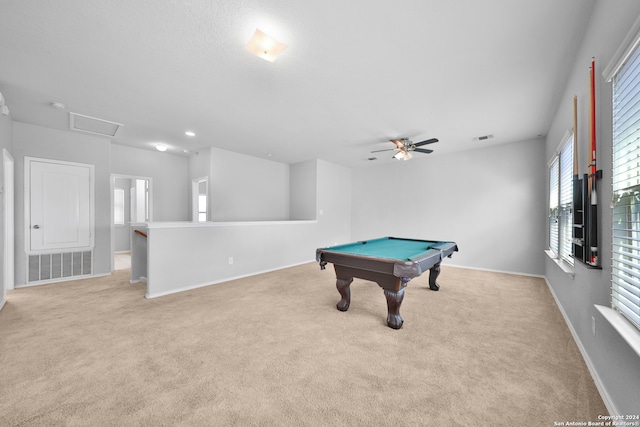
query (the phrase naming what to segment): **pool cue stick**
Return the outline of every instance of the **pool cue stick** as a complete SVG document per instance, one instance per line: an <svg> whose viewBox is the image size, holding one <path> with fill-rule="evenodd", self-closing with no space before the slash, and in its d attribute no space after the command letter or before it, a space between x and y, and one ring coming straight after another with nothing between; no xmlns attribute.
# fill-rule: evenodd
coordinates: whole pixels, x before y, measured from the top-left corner
<svg viewBox="0 0 640 427"><path fill-rule="evenodd" d="M597 198L596 183L597 179L596 150L596 104L595 81L595 58L592 59L590 70L590 143L591 157L589 179L590 177L590 193L589 198L590 204L589 208L590 226L590 235L589 240L590 252L590 263L597 266L598 259L597 224Z"/></svg>
<svg viewBox="0 0 640 427"><path fill-rule="evenodd" d="M584 213L581 218L577 218L576 217L578 211L583 211L582 197L578 197L582 192L581 184L579 179L577 135L577 96L574 96L573 101L573 186L573 208L574 212L573 223L572 244L573 242L572 251L573 256L579 258L584 262L584 250L583 246L584 238ZM582 225L581 233L578 233L578 224ZM580 223L576 222L576 219L582 222ZM577 249L582 247L582 250Z"/></svg>
<svg viewBox="0 0 640 427"><path fill-rule="evenodd" d="M590 93L591 113L590 128L591 150L591 174L593 177L591 200L591 205L597 205L596 186L596 120L596 105L595 82L595 61L592 57L592 61L590 77Z"/></svg>
<svg viewBox="0 0 640 427"><path fill-rule="evenodd" d="M574 96L573 101L573 134L574 132L573 139L573 170L574 180L578 179L578 164L577 141L578 134L577 123L577 96Z"/></svg>

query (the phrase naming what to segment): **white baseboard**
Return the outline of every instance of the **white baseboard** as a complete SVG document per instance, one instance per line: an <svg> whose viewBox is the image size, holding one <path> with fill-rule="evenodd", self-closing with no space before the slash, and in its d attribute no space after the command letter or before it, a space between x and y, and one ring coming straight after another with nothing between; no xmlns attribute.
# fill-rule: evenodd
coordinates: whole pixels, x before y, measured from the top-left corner
<svg viewBox="0 0 640 427"><path fill-rule="evenodd" d="M104 274L81 275L55 279L51 280L38 281L38 282L16 285L15 286L16 289L21 288L25 288L44 285L71 281L87 279L109 276L113 273L102 273Z"/></svg>
<svg viewBox="0 0 640 427"><path fill-rule="evenodd" d="M617 410L598 374L590 358L569 319L547 278L544 277L547 286L554 299L577 346L585 362L597 388L604 403L610 415L619 415Z"/></svg>
<svg viewBox="0 0 640 427"><path fill-rule="evenodd" d="M237 276L230 277L222 279L215 281L191 285L167 291L161 292L151 293L147 292L145 296L148 300L149 299L160 297L172 294L186 291L217 284L262 274L280 270L293 267L300 265L306 264L313 261L306 261L302 262L270 269L259 271Z"/></svg>
<svg viewBox="0 0 640 427"><path fill-rule="evenodd" d="M447 263L446 262L441 264L442 268L447 266L464 269L482 271L507 274L532 277L541 278L545 278L545 275L540 275L527 273L508 271L491 269L465 266Z"/></svg>

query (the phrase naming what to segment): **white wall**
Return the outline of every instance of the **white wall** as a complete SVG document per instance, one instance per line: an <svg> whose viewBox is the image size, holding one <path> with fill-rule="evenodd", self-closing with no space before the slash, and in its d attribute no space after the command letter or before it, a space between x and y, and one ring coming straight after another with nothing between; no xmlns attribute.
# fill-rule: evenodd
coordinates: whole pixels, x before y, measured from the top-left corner
<svg viewBox="0 0 640 427"><path fill-rule="evenodd" d="M446 263L468 267L537 275L542 275L544 270L541 254L545 244L543 215L544 207L540 202L544 195L545 176L538 166L543 160L543 140L532 140L488 147L453 155L416 156L410 161L400 161L384 165L362 167L353 171L352 240L360 240L388 236L454 241L459 245L459 251Z"/></svg>
<svg viewBox="0 0 640 427"><path fill-rule="evenodd" d="M350 241L350 170L343 167L318 160L304 163L308 170L317 170L317 175L314 184L317 188L317 204L323 212L316 221L283 221L192 223L149 223L147 229L147 297L154 297L184 290L285 267L314 260L317 248ZM138 261L134 252L133 266L135 279ZM328 286L335 282L335 276L327 274ZM233 257L233 263L229 265L229 257ZM181 265L179 270L174 265Z"/></svg>
<svg viewBox="0 0 640 427"><path fill-rule="evenodd" d="M111 151L111 173L125 175L149 177L152 181L153 189L152 204L153 217L154 221L189 221L189 215L188 194L190 190L188 167L189 160L186 156L176 155L112 144Z"/></svg>
<svg viewBox="0 0 640 427"><path fill-rule="evenodd" d="M277 162L215 148L211 148L211 179L209 184L211 197L211 221L236 221L289 220L289 165Z"/></svg>
<svg viewBox="0 0 640 427"><path fill-rule="evenodd" d="M307 220L316 219L317 215L317 190L316 186L317 174L317 161L314 160L290 165L290 220Z"/></svg>
<svg viewBox="0 0 640 427"><path fill-rule="evenodd" d="M309 242L308 249L331 246L342 243L348 243L352 241L352 193L352 171L347 168L321 160L317 160L317 218L320 225L318 233L313 241Z"/></svg>
<svg viewBox="0 0 640 427"><path fill-rule="evenodd" d="M95 165L95 241L93 271L95 275L111 273L111 247L110 234L111 208L109 159L110 155L110 140L81 133L55 130L14 121L13 130L13 155L15 163L15 262L16 266L15 277L16 286L26 284L26 272L24 192L24 157L28 156L89 164Z"/></svg>
<svg viewBox="0 0 640 427"><path fill-rule="evenodd" d="M547 136L545 158L538 166L547 173L547 161L551 159L566 131L573 126L573 96L578 95L578 145L580 173L586 173L588 161L588 129L589 67L593 56L596 61L597 134L598 148L597 155L598 169L603 170L603 178L598 188L600 229L599 241L602 270L587 269L578 263L575 268L575 276L566 275L552 260L545 257L545 275L581 346L603 396L610 410L617 414L640 414L640 359L594 307L594 304L610 307L612 211L608 206L612 196L611 182L612 148L612 85L604 81L602 72L622 42L633 23L640 14L640 3L636 0L597 0L582 44L576 55L573 69ZM596 336L591 333L592 316L596 321ZM548 206L548 189L543 203Z"/></svg>

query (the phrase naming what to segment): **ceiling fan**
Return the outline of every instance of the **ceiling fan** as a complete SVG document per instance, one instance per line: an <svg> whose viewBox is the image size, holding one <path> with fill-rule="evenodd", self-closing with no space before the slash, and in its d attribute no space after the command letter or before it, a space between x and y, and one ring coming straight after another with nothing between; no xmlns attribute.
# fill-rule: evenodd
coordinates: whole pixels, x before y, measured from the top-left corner
<svg viewBox="0 0 640 427"><path fill-rule="evenodd" d="M425 145L434 143L438 142L439 139L433 138L423 141L417 143L413 143L409 138L401 138L399 139L393 139L389 141L393 142L397 147L388 149L371 151L372 153L395 150L397 150L393 157L398 160L402 159L406 161L413 157L413 151L417 152L424 153L428 154L434 151L430 149L417 148Z"/></svg>

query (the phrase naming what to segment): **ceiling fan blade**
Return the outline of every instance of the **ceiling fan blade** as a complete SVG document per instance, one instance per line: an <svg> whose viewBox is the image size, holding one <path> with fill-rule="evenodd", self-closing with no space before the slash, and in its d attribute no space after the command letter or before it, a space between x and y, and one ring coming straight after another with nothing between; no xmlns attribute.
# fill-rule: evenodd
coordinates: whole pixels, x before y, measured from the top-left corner
<svg viewBox="0 0 640 427"><path fill-rule="evenodd" d="M392 142L396 145L398 149L400 149L404 148L405 144L405 143L403 139L394 139L390 140Z"/></svg>
<svg viewBox="0 0 640 427"><path fill-rule="evenodd" d="M437 138L433 138L431 139L430 139L414 144L415 147L419 147L425 145L438 142L439 141Z"/></svg>
<svg viewBox="0 0 640 427"><path fill-rule="evenodd" d="M381 152L395 150L398 148L389 148L391 149L387 149L379 150L371 151L371 153Z"/></svg>
<svg viewBox="0 0 640 427"><path fill-rule="evenodd" d="M416 148L412 151L423 153L431 153L435 150L427 149Z"/></svg>

